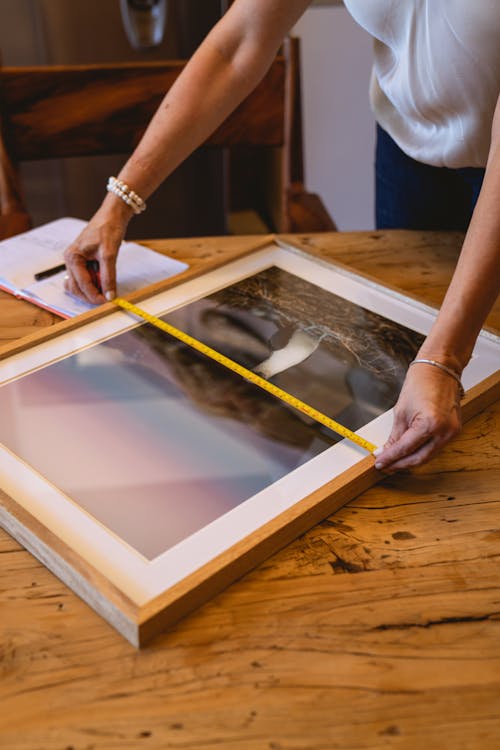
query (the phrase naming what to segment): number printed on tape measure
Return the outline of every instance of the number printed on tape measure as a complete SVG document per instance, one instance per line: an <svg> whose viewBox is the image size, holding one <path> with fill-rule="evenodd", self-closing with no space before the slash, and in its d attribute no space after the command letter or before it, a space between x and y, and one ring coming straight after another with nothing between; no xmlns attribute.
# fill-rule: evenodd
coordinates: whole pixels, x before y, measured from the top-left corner
<svg viewBox="0 0 500 750"><path fill-rule="evenodd" d="M319 423L325 426L337 434L352 441L369 452L374 452L376 446L326 415L243 366L195 338L166 322L160 319L122 298L118 297L113 300L116 305L151 324L180 341L239 375L248 381L264 390L300 412L305 414Z"/></svg>

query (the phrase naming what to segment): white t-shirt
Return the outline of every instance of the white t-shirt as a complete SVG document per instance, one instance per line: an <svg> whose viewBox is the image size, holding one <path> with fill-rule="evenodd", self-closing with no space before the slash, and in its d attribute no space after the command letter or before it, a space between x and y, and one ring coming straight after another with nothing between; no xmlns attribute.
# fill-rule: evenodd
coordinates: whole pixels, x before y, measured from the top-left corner
<svg viewBox="0 0 500 750"><path fill-rule="evenodd" d="M355 20L374 37L375 59L370 88L370 99L376 119L406 153L415 159L429 164L454 168L461 167L485 166L490 142L492 118L500 89L500 0L343 0Z"/></svg>

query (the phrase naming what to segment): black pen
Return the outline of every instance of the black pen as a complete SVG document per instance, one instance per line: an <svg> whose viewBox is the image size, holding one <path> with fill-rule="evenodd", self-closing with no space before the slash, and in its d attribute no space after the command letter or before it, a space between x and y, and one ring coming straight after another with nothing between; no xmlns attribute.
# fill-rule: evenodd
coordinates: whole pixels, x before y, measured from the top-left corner
<svg viewBox="0 0 500 750"><path fill-rule="evenodd" d="M102 290L100 282L99 267L99 263L96 259L86 261L86 267L90 274L92 282L99 292L102 293ZM66 264L61 264L54 267L35 273L34 277L37 282L50 277L62 271L66 270Z"/></svg>
<svg viewBox="0 0 500 750"><path fill-rule="evenodd" d="M48 278L62 271L66 270L66 264L61 264L54 267L38 272L34 274L34 278L36 281L40 281L46 278Z"/></svg>

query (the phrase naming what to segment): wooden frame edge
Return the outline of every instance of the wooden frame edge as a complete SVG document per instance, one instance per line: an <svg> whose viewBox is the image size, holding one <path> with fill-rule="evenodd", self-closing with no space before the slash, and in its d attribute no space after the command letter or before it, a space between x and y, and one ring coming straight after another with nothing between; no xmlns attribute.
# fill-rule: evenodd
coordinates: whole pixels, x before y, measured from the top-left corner
<svg viewBox="0 0 500 750"><path fill-rule="evenodd" d="M200 606L257 565L335 511L379 480L381 476L374 468L374 458L369 455L280 514L178 583L167 592L161 594L139 609L139 642L141 646L163 630Z"/></svg>
<svg viewBox="0 0 500 750"><path fill-rule="evenodd" d="M26 549L88 605L126 638L134 646L139 646L139 632L138 627L139 607L131 600L90 563L83 559L72 549L30 513L23 508L12 498L0 489L0 526Z"/></svg>
<svg viewBox="0 0 500 750"><path fill-rule="evenodd" d="M500 397L500 370L497 371L481 381L474 386L468 389L461 404L462 420L466 422L489 406L495 403Z"/></svg>

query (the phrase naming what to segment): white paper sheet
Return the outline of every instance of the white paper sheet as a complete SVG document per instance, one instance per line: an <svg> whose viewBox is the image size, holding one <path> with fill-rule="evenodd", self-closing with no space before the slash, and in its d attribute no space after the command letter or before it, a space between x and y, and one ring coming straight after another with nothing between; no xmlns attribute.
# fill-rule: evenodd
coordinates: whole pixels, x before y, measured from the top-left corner
<svg viewBox="0 0 500 750"><path fill-rule="evenodd" d="M66 293L64 289L64 271L38 282L34 280L34 274L63 263L63 253L67 246L73 241L86 225L85 221L67 217L55 221L0 242L0 285L17 295L56 312L66 317L72 317L94 307ZM117 277L118 293L124 295L148 285L180 273L188 267L186 264L132 242L124 242L121 246L117 263Z"/></svg>

